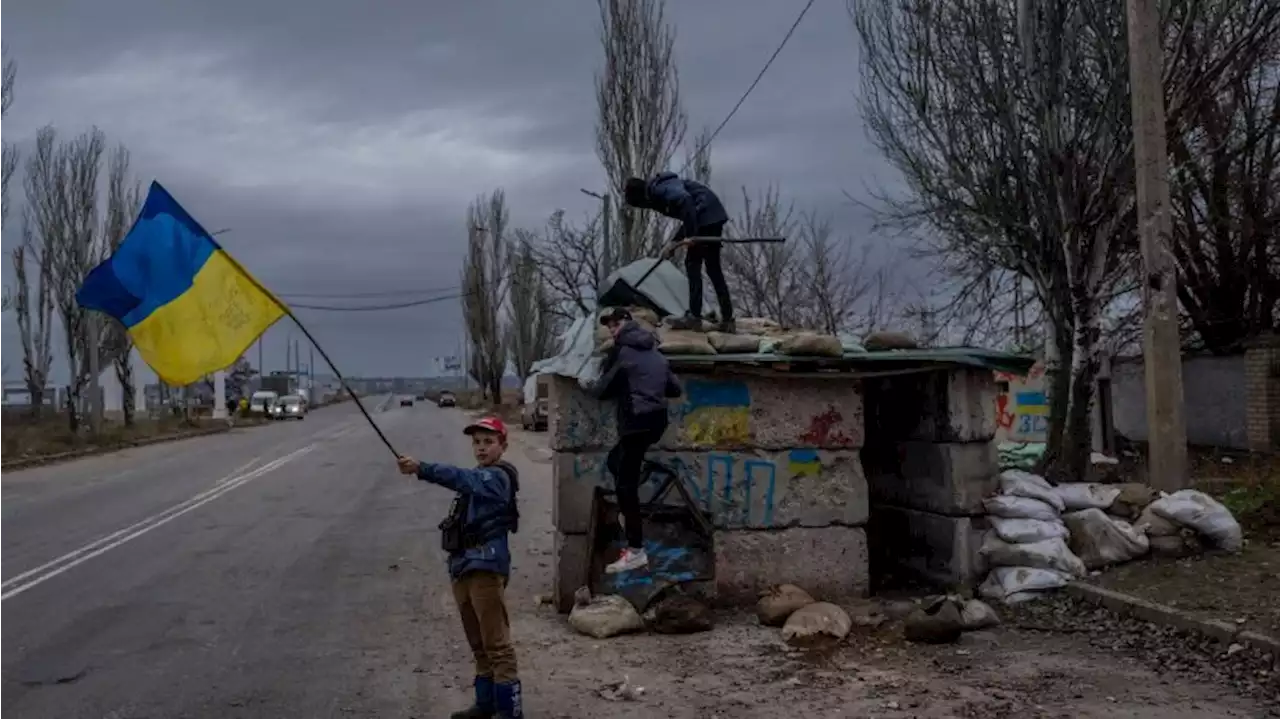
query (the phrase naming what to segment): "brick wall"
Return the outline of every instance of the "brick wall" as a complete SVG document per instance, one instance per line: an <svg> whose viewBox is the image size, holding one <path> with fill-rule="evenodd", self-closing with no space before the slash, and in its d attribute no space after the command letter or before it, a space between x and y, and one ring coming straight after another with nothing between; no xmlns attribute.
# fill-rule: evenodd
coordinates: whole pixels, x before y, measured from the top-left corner
<svg viewBox="0 0 1280 719"><path fill-rule="evenodd" d="M1274 452L1280 450L1280 335L1273 335L1256 340L1245 355L1246 428L1250 450L1260 452Z"/></svg>

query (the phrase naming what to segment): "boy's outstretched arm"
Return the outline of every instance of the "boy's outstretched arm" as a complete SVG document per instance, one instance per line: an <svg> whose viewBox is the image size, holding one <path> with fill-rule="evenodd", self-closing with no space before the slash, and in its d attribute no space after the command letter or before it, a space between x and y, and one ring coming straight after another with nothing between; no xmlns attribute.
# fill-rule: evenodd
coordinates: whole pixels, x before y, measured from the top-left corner
<svg viewBox="0 0 1280 719"><path fill-rule="evenodd" d="M463 494L497 500L504 501L510 496L509 479L504 471L494 468L484 468L468 469L451 465L419 462L409 457L400 457L399 464L403 474L416 474L417 478Z"/></svg>

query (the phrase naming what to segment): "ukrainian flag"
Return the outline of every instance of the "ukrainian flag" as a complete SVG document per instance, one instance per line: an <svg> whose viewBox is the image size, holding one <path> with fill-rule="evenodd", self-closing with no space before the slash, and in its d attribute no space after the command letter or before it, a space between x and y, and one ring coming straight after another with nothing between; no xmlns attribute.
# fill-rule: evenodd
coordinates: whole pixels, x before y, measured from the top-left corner
<svg viewBox="0 0 1280 719"><path fill-rule="evenodd" d="M169 385L183 386L231 365L268 328L287 313L286 307L228 255L159 183L153 182L139 217L114 254L89 273L77 293L77 300L83 308L102 312L116 318L126 327L143 360Z"/></svg>

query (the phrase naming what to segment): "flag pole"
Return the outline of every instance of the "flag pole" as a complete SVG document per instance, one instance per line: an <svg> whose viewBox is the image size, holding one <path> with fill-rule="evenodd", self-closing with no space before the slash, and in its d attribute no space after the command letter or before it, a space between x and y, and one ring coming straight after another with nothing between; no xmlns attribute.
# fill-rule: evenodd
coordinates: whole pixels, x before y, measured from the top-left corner
<svg viewBox="0 0 1280 719"><path fill-rule="evenodd" d="M359 397L350 387L345 378L327 353L305 326L292 311L287 304L278 299L272 292L265 287L242 265L224 248L219 247L224 256L257 288L273 300L294 323L320 354L323 359L334 373L342 387L353 400L361 413L384 444L398 459L400 455L374 420Z"/></svg>

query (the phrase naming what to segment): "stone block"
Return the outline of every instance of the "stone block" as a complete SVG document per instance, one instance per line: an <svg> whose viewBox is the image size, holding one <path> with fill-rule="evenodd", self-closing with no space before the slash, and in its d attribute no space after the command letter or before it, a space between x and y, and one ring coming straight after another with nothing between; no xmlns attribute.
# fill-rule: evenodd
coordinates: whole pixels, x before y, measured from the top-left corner
<svg viewBox="0 0 1280 719"><path fill-rule="evenodd" d="M985 442L995 438L997 427L996 385L994 375L990 370L964 368L872 380L869 392L875 395L875 418L867 420L879 423L879 435L894 440L915 440L931 442Z"/></svg>
<svg viewBox="0 0 1280 719"><path fill-rule="evenodd" d="M878 503L872 503L868 528L873 563L878 567L894 566L906 569L935 584L946 587L972 586L982 579L986 569L978 554L983 534L987 528L985 517L950 516Z"/></svg>
<svg viewBox="0 0 1280 719"><path fill-rule="evenodd" d="M897 444L896 466L886 467L881 466L869 471L870 493L876 501L948 515L974 515L983 513L981 500L998 487L998 451L993 442L950 443L904 442Z"/></svg>
<svg viewBox="0 0 1280 719"><path fill-rule="evenodd" d="M867 484L857 452L796 449L783 452L752 451L730 452L650 452L647 457L677 471L690 494L702 508L711 512L717 528L822 527L835 524L853 526L866 523L868 510ZM612 487L613 480L605 468L606 452L558 453L553 463L553 522L560 532L585 532L589 527L592 496L595 486ZM657 487L651 484L641 488L641 501L648 501ZM681 501L674 490L667 496L670 502Z"/></svg>
<svg viewBox="0 0 1280 719"><path fill-rule="evenodd" d="M578 588L588 584L589 560L590 549L587 534L567 534L556 532L554 544L553 569L553 580L557 610L562 613L567 613L572 609L574 602L574 593Z"/></svg>
<svg viewBox="0 0 1280 719"><path fill-rule="evenodd" d="M774 584L789 583L798 585L820 600L838 602L844 599L866 596L869 590L869 568L866 535L862 527L833 526L822 528L793 528L776 531L725 531L716 533L716 585L718 602L735 604L753 604L761 591Z"/></svg>
<svg viewBox="0 0 1280 719"><path fill-rule="evenodd" d="M670 403L668 409L669 427L657 446L666 451L709 449L857 449L864 443L864 421L859 382L845 378L820 379L749 375L712 378L694 375L683 377L685 396ZM574 380L558 377L553 379L548 426L550 447L559 451L607 449L617 441L615 403L601 402L586 395Z"/></svg>

